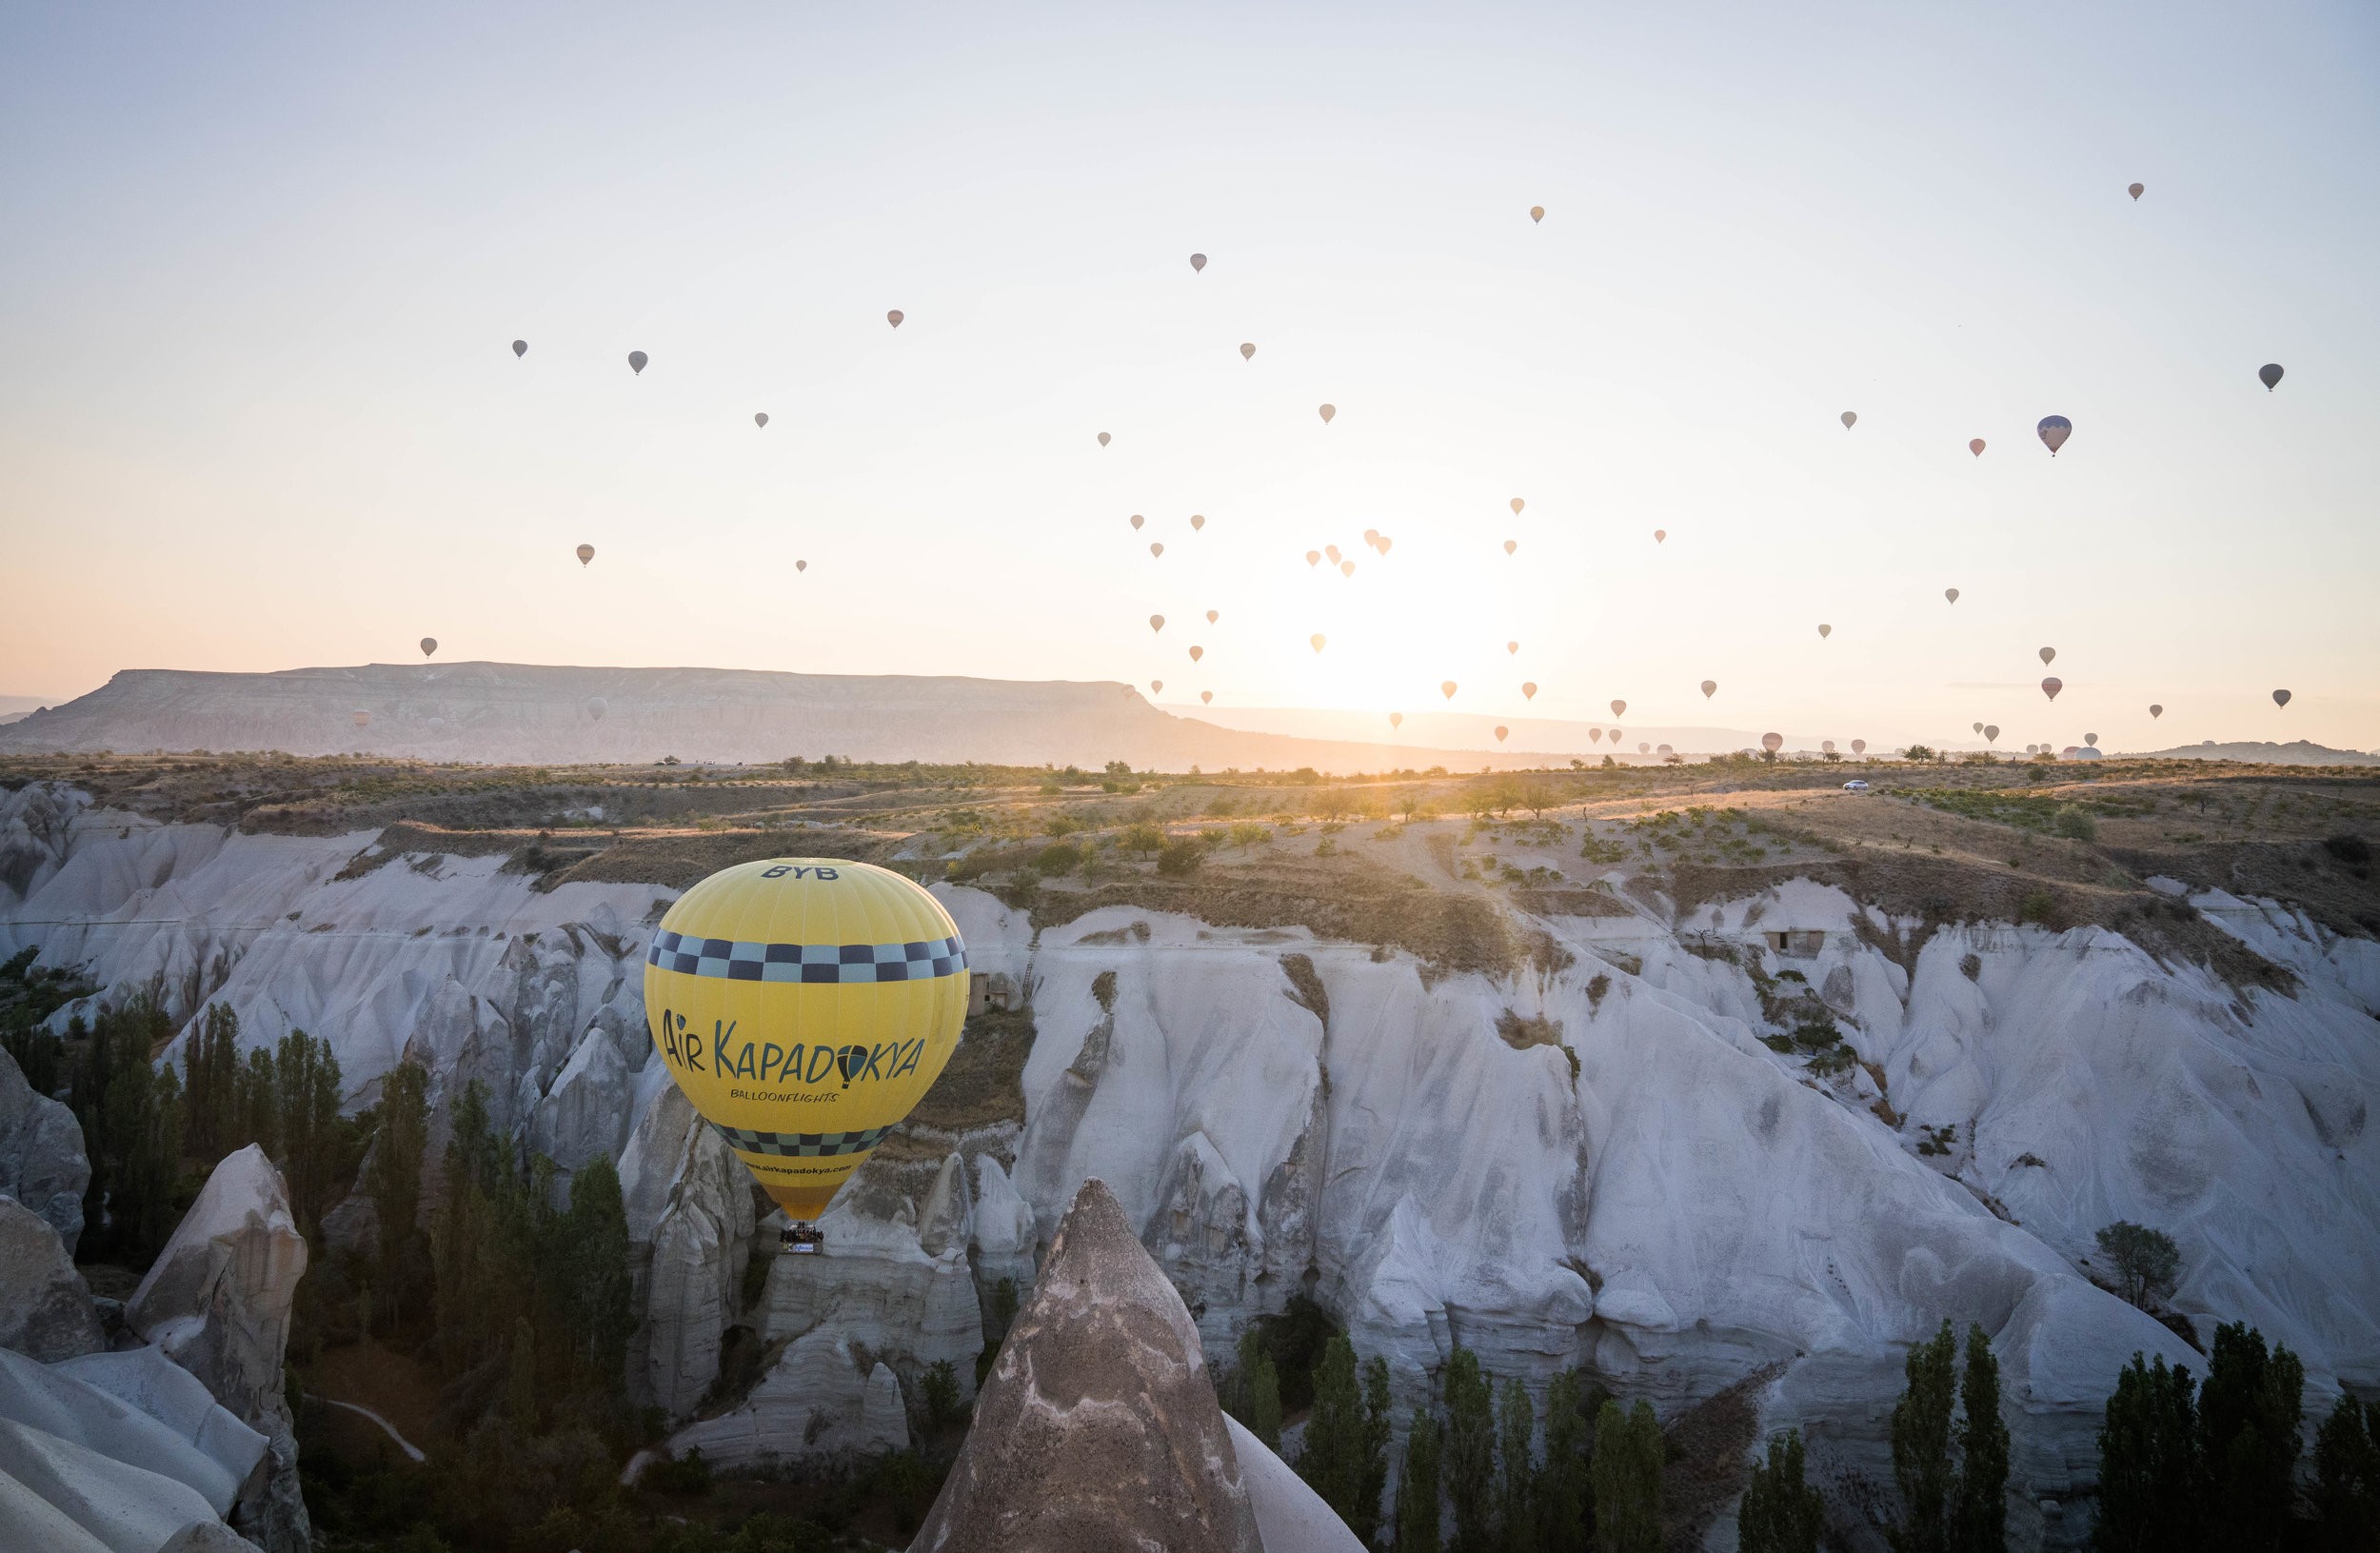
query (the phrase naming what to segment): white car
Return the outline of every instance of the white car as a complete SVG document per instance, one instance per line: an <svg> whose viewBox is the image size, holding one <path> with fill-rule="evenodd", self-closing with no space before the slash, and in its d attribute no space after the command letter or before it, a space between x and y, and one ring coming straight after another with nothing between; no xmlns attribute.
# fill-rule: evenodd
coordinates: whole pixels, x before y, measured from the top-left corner
<svg viewBox="0 0 2380 1553"><path fill-rule="evenodd" d="M1854 779L1843 784L1843 790L1850 792L1865 792L1870 790L1870 785L1865 779Z"/></svg>

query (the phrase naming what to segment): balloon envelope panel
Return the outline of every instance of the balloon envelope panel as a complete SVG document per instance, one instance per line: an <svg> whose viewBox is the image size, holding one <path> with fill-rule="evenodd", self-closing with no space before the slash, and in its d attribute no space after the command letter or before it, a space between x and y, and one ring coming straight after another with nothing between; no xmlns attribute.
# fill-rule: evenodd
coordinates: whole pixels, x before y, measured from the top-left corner
<svg viewBox="0 0 2380 1553"><path fill-rule="evenodd" d="M921 886L888 870L841 860L783 858L745 863L712 875L686 892L663 919L648 955L645 986L648 1028L675 1083L792 1220L816 1220L840 1186L925 1094L955 1050L966 1010L968 979L963 945L950 917Z"/></svg>

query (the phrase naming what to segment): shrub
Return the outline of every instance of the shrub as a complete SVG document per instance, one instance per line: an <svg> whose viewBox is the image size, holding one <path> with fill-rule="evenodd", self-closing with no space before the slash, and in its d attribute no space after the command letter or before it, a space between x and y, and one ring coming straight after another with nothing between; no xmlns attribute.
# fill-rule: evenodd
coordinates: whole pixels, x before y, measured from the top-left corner
<svg viewBox="0 0 2380 1553"><path fill-rule="evenodd" d="M1142 821L1128 825L1119 835L1116 845L1121 851L1141 855L1157 853L1166 846L1167 839L1161 828L1153 823Z"/></svg>
<svg viewBox="0 0 2380 1553"><path fill-rule="evenodd" d="M2371 847L2363 836L2343 832L2327 838L2321 845L2330 856L2339 861L2354 865L2368 864L2371 857Z"/></svg>
<svg viewBox="0 0 2380 1553"><path fill-rule="evenodd" d="M1033 859L1033 866L1042 873L1050 875L1062 875L1073 870L1081 861L1081 851L1072 845L1061 842L1043 847Z"/></svg>
<svg viewBox="0 0 2380 1553"><path fill-rule="evenodd" d="M2152 1300L2172 1292L2178 1273L2180 1255L2176 1243L2164 1232L2121 1220L2097 1231L2096 1244L2118 1283L2117 1293L2135 1306L2146 1309Z"/></svg>
<svg viewBox="0 0 2380 1553"><path fill-rule="evenodd" d="M2020 923L2053 926L2057 913L2057 904L2055 898L2046 890L2035 890L2025 897L2019 906L2018 918Z"/></svg>
<svg viewBox="0 0 2380 1553"><path fill-rule="evenodd" d="M2065 805L2058 808L2053 818L2053 826L2055 833L2061 836L2085 841L2096 841L2096 822L2091 814L2074 805Z"/></svg>
<svg viewBox="0 0 2380 1553"><path fill-rule="evenodd" d="M1159 851L1156 869L1160 875L1170 877L1186 877L1195 874L1204 860L1206 848L1197 838L1180 838L1166 843Z"/></svg>

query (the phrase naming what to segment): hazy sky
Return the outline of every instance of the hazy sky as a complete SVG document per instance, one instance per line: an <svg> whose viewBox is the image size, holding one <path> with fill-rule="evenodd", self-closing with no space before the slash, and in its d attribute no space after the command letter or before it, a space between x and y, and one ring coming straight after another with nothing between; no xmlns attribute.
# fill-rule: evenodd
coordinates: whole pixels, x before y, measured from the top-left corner
<svg viewBox="0 0 2380 1553"><path fill-rule="evenodd" d="M2380 746L2380 10L2339 5L1928 6L679 7L14 7L0 14L0 692L70 696L130 666L245 669L411 659L427 633L442 658L1165 681L1164 701L1422 710L1455 679L1458 711L1702 723L1922 738L1999 723L2004 744L2270 738ZM2076 428L2054 462L2033 431L2052 412ZM1301 559L1330 542L1359 563L1352 580ZM2036 688L2046 644L2068 688L2053 707Z"/></svg>

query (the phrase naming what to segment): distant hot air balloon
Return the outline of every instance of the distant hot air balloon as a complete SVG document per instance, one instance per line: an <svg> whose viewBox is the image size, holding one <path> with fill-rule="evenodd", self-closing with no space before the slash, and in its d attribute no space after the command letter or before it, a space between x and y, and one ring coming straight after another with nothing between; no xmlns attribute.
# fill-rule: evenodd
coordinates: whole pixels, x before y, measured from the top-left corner
<svg viewBox="0 0 2380 1553"><path fill-rule="evenodd" d="M1366 529L1363 537L1367 545L1377 548L1379 538L1378 530L1375 529Z"/></svg>
<svg viewBox="0 0 2380 1553"><path fill-rule="evenodd" d="M1331 404L1325 403L1319 407L1319 414L1325 425L1331 424L1337 412L1335 406Z"/></svg>
<svg viewBox="0 0 2380 1553"><path fill-rule="evenodd" d="M2056 656L2056 649L2052 647L2043 647L2038 651L2039 659L2045 667L2051 664Z"/></svg>
<svg viewBox="0 0 2380 1553"><path fill-rule="evenodd" d="M1392 728L1400 727L1403 718L1401 712L1393 712L1387 715Z"/></svg>
<svg viewBox="0 0 2380 1553"><path fill-rule="evenodd" d="M1651 752L1652 746L1649 743L1640 741L1637 747L1640 754Z"/></svg>
<svg viewBox="0 0 2380 1553"><path fill-rule="evenodd" d="M1150 552L1154 558L1161 558L1165 548L1161 542L1152 542L1149 548Z"/></svg>
<svg viewBox="0 0 2380 1553"><path fill-rule="evenodd" d="M1204 654L1202 646L1194 645L1188 648L1188 654L1194 663L1201 660Z"/></svg>
<svg viewBox="0 0 2380 1553"><path fill-rule="evenodd" d="M1493 730L1496 738L1499 743L1504 742L1508 735L1509 729L1506 726L1498 725Z"/></svg>
<svg viewBox="0 0 2380 1553"><path fill-rule="evenodd" d="M1450 701L1458 688L1458 683L1450 680L1441 683L1440 689L1444 698Z"/></svg>
<svg viewBox="0 0 2380 1553"><path fill-rule="evenodd" d="M2085 745L2089 747L2096 747L2098 740L2098 735L2094 732L2087 732L2084 738Z"/></svg>
<svg viewBox="0 0 2380 1553"><path fill-rule="evenodd" d="M592 721L600 722L607 715L607 701L601 694L588 697L585 705L587 714Z"/></svg>
<svg viewBox="0 0 2380 1553"><path fill-rule="evenodd" d="M1206 255L1200 252L1195 252L1190 255L1189 262L1195 273L1201 272L1207 262Z"/></svg>
<svg viewBox="0 0 2380 1553"><path fill-rule="evenodd" d="M419 645L423 654L426 657L433 655L437 649L438 644L435 638L426 636L422 638Z"/></svg>
<svg viewBox="0 0 2380 1553"><path fill-rule="evenodd" d="M1960 589L1954 587L1945 588L1944 595L1948 603L1954 605L1960 596Z"/></svg>
<svg viewBox="0 0 2380 1553"><path fill-rule="evenodd" d="M1665 743L1656 747L1656 753L1667 757L1675 752L1672 746Z"/></svg>
<svg viewBox="0 0 2380 1553"><path fill-rule="evenodd" d="M1316 566L1322 558L1321 552L1317 550L1310 550L1305 553L1305 558L1310 567Z"/></svg>
<svg viewBox="0 0 2380 1553"><path fill-rule="evenodd" d="M1102 430L1097 433L1097 440L1100 446L1103 448L1110 445L1112 438L1109 432Z"/></svg>
<svg viewBox="0 0 2380 1553"><path fill-rule="evenodd" d="M1211 609L1205 612L1205 617L1210 625L1217 623L1219 616L1219 611Z"/></svg>
<svg viewBox="0 0 2380 1553"><path fill-rule="evenodd" d="M1821 624L1817 625L1817 630L1822 639L1830 638L1832 628L1831 624Z"/></svg>
<svg viewBox="0 0 2380 1553"><path fill-rule="evenodd" d="M576 556L581 562L583 567L590 564L595 554L595 548L590 544L582 543L576 547Z"/></svg>
<svg viewBox="0 0 2380 1553"><path fill-rule="evenodd" d="M756 412L754 416L756 427L764 429L768 423L769 419L767 412Z"/></svg>
<svg viewBox="0 0 2380 1553"><path fill-rule="evenodd" d="M1253 356L1257 351L1257 346L1253 343L1243 343L1238 348L1244 360L1252 360Z"/></svg>
<svg viewBox="0 0 2380 1553"><path fill-rule="evenodd" d="M2041 683L2041 688L2046 696L2053 702L2063 688L2062 681L2054 676L2045 677Z"/></svg>
<svg viewBox="0 0 2380 1553"><path fill-rule="evenodd" d="M1657 528L1653 532L1657 545L1665 541L1666 537L1666 530Z"/></svg>
<svg viewBox="0 0 2380 1553"><path fill-rule="evenodd" d="M1524 699L1532 701L1538 687L1535 682L1524 682L1521 687Z"/></svg>
<svg viewBox="0 0 2380 1553"><path fill-rule="evenodd" d="M1137 531L1142 527L1145 521L1143 515L1136 513L1129 516L1129 521L1132 528Z"/></svg>
<svg viewBox="0 0 2380 1553"><path fill-rule="evenodd" d="M1342 558L1341 552L1336 545L1325 545L1325 553L1330 561L1335 565L1339 564Z"/></svg>
<svg viewBox="0 0 2380 1553"><path fill-rule="evenodd" d="M2140 199L2145 189L2145 185L2136 182L2130 185L2128 191L2131 197L2136 202Z"/></svg>
<svg viewBox="0 0 2380 1553"><path fill-rule="evenodd" d="M1863 755L1868 743L1863 739L1855 739L1851 742L1851 747L1854 755Z"/></svg>
<svg viewBox="0 0 2380 1553"><path fill-rule="evenodd" d="M528 343L525 340L517 339L510 344L516 358L524 357L528 348Z"/></svg>
<svg viewBox="0 0 2380 1553"><path fill-rule="evenodd" d="M1507 642L1507 647L1508 655L1517 655L1519 644L1516 641Z"/></svg>
<svg viewBox="0 0 2380 1553"><path fill-rule="evenodd" d="M1849 409L1841 413L1840 420L1846 429L1852 428L1855 424L1857 417L1856 413Z"/></svg>
<svg viewBox="0 0 2380 1553"><path fill-rule="evenodd" d="M1979 458L1985 449L1986 446L1984 439L1975 438L1971 440L1969 447L1972 454Z"/></svg>
<svg viewBox="0 0 2380 1553"><path fill-rule="evenodd" d="M1986 725L1979 730L1989 742L1995 742L2000 728L1995 725Z"/></svg>
<svg viewBox="0 0 2380 1553"><path fill-rule="evenodd" d="M1540 206L1531 207L1530 214L1534 223L1541 223L1545 212L1544 208Z"/></svg>
<svg viewBox="0 0 2380 1553"><path fill-rule="evenodd" d="M1160 632L1165 623L1165 617L1160 614L1153 614L1147 619L1153 632Z"/></svg>
<svg viewBox="0 0 2380 1553"><path fill-rule="evenodd" d="M2259 369L2258 377L2271 392L2285 374L2283 368L2279 364L2267 364Z"/></svg>
<svg viewBox="0 0 2380 1553"><path fill-rule="evenodd" d="M1700 688L1707 700L1714 696L1717 686L1716 680L1706 680L1701 682Z"/></svg>
<svg viewBox="0 0 2380 1553"><path fill-rule="evenodd" d="M1502 543L1504 551L1509 557L1517 551L1517 545L1516 540L1508 539Z"/></svg>
<svg viewBox="0 0 2380 1553"><path fill-rule="evenodd" d="M2163 707L2158 704L2152 704L2148 708L2151 716L2154 719L2161 718Z"/></svg>
<svg viewBox="0 0 2380 1553"><path fill-rule="evenodd" d="M632 372L639 375L650 360L645 351L635 350L628 353L627 360L632 368Z"/></svg>
<svg viewBox="0 0 2380 1553"><path fill-rule="evenodd" d="M1780 733L1771 731L1761 735L1760 744L1765 750L1773 754L1778 751L1784 742Z"/></svg>
<svg viewBox="0 0 2380 1553"><path fill-rule="evenodd" d="M1326 638L1323 634L1316 633L1310 639L1310 644L1314 651L1318 654L1322 651L1326 644Z"/></svg>
<svg viewBox="0 0 2380 1553"><path fill-rule="evenodd" d="M1624 716L1627 706L1626 700L1615 699L1609 704L1616 717Z"/></svg>
<svg viewBox="0 0 2380 1553"><path fill-rule="evenodd" d="M372 719L371 713L366 710L358 709L351 714L351 720L355 727L360 731L368 726Z"/></svg>
<svg viewBox="0 0 2380 1553"><path fill-rule="evenodd" d="M795 564L798 572L802 572L806 570L806 560L798 560Z"/></svg>
<svg viewBox="0 0 2380 1553"><path fill-rule="evenodd" d="M1603 730L1599 727L1591 727L1589 733L1591 744L1600 744Z"/></svg>
<svg viewBox="0 0 2380 1553"><path fill-rule="evenodd" d="M1523 509L1526 504L1522 498L1516 496L1510 500L1510 508L1515 515L1518 515Z"/></svg>
<svg viewBox="0 0 2380 1553"><path fill-rule="evenodd" d="M2284 687L2283 689L2275 689L2271 694L2276 707L2285 707L2291 698L2291 692Z"/></svg>
<svg viewBox="0 0 2380 1553"><path fill-rule="evenodd" d="M904 319L904 313L900 309L889 309L886 315L889 325L896 329L901 326Z"/></svg>
<svg viewBox="0 0 2380 1553"><path fill-rule="evenodd" d="M1162 680L1152 680L1150 684L1152 694L1159 694L1162 692L1163 685Z"/></svg>
<svg viewBox="0 0 2380 1553"><path fill-rule="evenodd" d="M1193 514L1189 517L1189 523L1194 531L1202 530L1206 521L1202 514Z"/></svg>
<svg viewBox="0 0 2380 1553"><path fill-rule="evenodd" d="M2053 415L2044 418L2038 425L2037 433L2053 457L2072 434L2072 423L2064 416Z"/></svg>
<svg viewBox="0 0 2380 1553"><path fill-rule="evenodd" d="M1384 557L1389 551L1394 541L1388 536L1382 535L1377 543L1376 548L1379 554Z"/></svg>
<svg viewBox="0 0 2380 1553"><path fill-rule="evenodd" d="M1213 697L1213 692L1210 690L1202 690L1200 693L1200 699L1202 704L1211 704Z"/></svg>
<svg viewBox="0 0 2380 1553"><path fill-rule="evenodd" d="M1344 576L1352 577L1356 568L1356 565L1351 559L1341 561L1339 568Z"/></svg>

